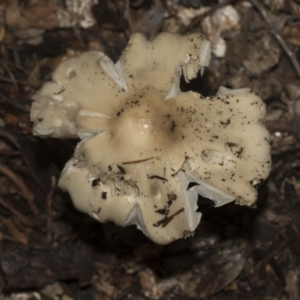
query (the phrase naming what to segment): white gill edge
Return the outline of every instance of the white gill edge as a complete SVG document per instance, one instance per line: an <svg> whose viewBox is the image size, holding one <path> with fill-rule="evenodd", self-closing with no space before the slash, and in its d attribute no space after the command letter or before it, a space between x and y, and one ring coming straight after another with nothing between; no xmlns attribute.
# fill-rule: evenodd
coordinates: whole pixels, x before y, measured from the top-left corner
<svg viewBox="0 0 300 300"><path fill-rule="evenodd" d="M217 95L236 95L249 93L251 90L250 88L246 88L234 89L227 88L223 86L220 86L216 94Z"/></svg>
<svg viewBox="0 0 300 300"><path fill-rule="evenodd" d="M120 76L120 77L122 80L122 86L124 90L128 92L129 90L128 85L127 87L126 76L124 61L124 57L122 54L121 56L117 62L116 61L115 68Z"/></svg>
<svg viewBox="0 0 300 300"><path fill-rule="evenodd" d="M199 51L199 60L201 67L208 67L210 62L211 56L211 45L210 41L206 40L203 40Z"/></svg>
<svg viewBox="0 0 300 300"><path fill-rule="evenodd" d="M113 62L110 58L104 55L100 58L99 63L102 68L115 82L118 85L126 91L128 91L128 87L126 81L124 66L122 62L122 57L115 65Z"/></svg>
<svg viewBox="0 0 300 300"><path fill-rule="evenodd" d="M100 118L111 119L111 116L106 115L101 113L96 112L87 110L80 110L78 114L79 117L85 117ZM99 133L102 130L94 130L90 129L88 130L82 129L78 129L77 132L78 137L82 140L84 140L90 137L92 137Z"/></svg>
<svg viewBox="0 0 300 300"><path fill-rule="evenodd" d="M196 212L197 208L198 208L197 204L198 194L195 190L188 190L188 185L191 181L187 178L185 172L181 171L178 171L177 174L181 184L181 188L184 204L185 202L185 213L187 217L188 224L190 231L194 231L197 227L201 219L202 214L200 212Z"/></svg>
<svg viewBox="0 0 300 300"><path fill-rule="evenodd" d="M210 41L206 40L203 40L199 50L199 64L200 72L201 76L203 76L205 68L209 66L210 61L211 57L211 45ZM181 93L180 84L180 78L183 71L185 77L188 75L186 74L185 74L184 70L182 70L181 66L179 66L177 75L178 78L174 83L170 89L166 97L166 100L174 97L180 94ZM195 77L194 76L190 78L185 78L187 82L191 79Z"/></svg>
<svg viewBox="0 0 300 300"><path fill-rule="evenodd" d="M93 130L94 131L90 130L89 131L80 129L81 130L77 130L77 134L81 141L85 141L90 138L94 137L95 135L99 133L99 131Z"/></svg>
<svg viewBox="0 0 300 300"><path fill-rule="evenodd" d="M96 117L110 119L112 118L109 116L98 112L86 110L80 110L78 114L78 116Z"/></svg>
<svg viewBox="0 0 300 300"><path fill-rule="evenodd" d="M32 131L33 135L42 136L46 136L51 135L55 132L55 128L48 128L40 124L36 124L33 128Z"/></svg>
<svg viewBox="0 0 300 300"><path fill-rule="evenodd" d="M174 83L170 89L165 99L167 100L171 98L175 97L181 93L180 86L180 76Z"/></svg>
<svg viewBox="0 0 300 300"><path fill-rule="evenodd" d="M224 205L233 201L237 198L236 197L228 194L203 179L201 179L198 177L189 172L185 172L185 175L188 181L197 183L198 185L193 188L197 194L199 194L203 197L207 198L215 202L215 207L218 207Z"/></svg>
<svg viewBox="0 0 300 300"><path fill-rule="evenodd" d="M147 229L144 222L142 213L140 209L138 204L136 204L132 209L128 215L127 215L126 219L122 225L123 226L136 225L138 229L142 231L146 236L147 234Z"/></svg>

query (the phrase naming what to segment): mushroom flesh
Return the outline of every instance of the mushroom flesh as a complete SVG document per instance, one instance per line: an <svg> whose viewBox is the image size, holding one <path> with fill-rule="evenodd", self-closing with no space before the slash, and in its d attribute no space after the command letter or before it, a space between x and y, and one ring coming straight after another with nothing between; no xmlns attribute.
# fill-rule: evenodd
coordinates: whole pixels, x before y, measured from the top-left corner
<svg viewBox="0 0 300 300"><path fill-rule="evenodd" d="M210 43L199 33L182 36L170 33L160 33L151 43L141 34L133 34L119 61L115 64L101 52L90 51L62 61L52 75L52 81L48 82L34 95L31 113L34 134L45 137L81 138L74 155L63 169L58 186L69 193L77 209L102 222L112 221L121 226L136 225L149 238L158 244L167 244L177 239L192 235L200 222L201 214L199 206L220 206L233 201L241 205L252 205L257 199L257 186L267 178L271 168L269 134L264 125L266 110L263 101L253 90L247 89L232 90L221 87L215 97L205 97L195 92L181 92L180 87L181 74L187 82L203 72L210 59Z"/></svg>

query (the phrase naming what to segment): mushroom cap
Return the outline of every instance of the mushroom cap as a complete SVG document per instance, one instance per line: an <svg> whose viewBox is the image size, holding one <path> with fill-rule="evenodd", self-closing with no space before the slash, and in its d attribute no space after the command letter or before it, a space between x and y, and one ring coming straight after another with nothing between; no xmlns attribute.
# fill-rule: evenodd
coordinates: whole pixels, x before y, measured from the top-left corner
<svg viewBox="0 0 300 300"><path fill-rule="evenodd" d="M201 34L180 35L162 32L151 43L140 34L133 35L119 61L115 64L101 52L86 52L76 57L63 61L54 72L52 81L45 84L34 97L31 113L34 134L55 137L79 137L83 140L77 145L74 155L62 171L58 186L69 192L76 208L102 222L111 221L122 226L135 225L156 243L167 244L179 238L192 235L200 221L201 212L197 211L201 204L219 206L235 200L240 205L252 205L257 198L257 187L269 174L271 165L269 135L263 123L266 112L264 102L251 89L231 90L221 87L216 96L206 97L194 92L181 92L179 86L181 73L187 81L196 77L208 63L210 56L210 45Z"/></svg>

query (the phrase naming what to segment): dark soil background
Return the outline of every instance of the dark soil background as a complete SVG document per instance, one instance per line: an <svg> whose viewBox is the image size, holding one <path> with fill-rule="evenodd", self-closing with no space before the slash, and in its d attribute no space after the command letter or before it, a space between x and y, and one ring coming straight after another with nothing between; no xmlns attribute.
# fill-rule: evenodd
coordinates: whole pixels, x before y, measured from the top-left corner
<svg viewBox="0 0 300 300"><path fill-rule="evenodd" d="M150 299L271 300L300 299L300 143L300 67L300 0L207 1L195 0L1 0L0 5L0 276L0 299L28 300L53 299L135 299ZM75 210L67 194L56 189L56 182L65 163L71 156L77 141L44 139L32 136L29 115L32 96L50 76L61 60L86 50L100 50L116 61L127 43L131 33L142 32L150 39L162 31L183 33L202 32L212 41L215 54L203 77L181 86L183 90L194 89L206 95L213 95L221 84L230 88L250 87L259 93L268 107L266 122L272 137L273 170L269 178L260 189L256 206L251 208L230 204L223 207L206 211L194 237L164 246L155 245L134 228L120 228L112 224L100 224Z"/></svg>

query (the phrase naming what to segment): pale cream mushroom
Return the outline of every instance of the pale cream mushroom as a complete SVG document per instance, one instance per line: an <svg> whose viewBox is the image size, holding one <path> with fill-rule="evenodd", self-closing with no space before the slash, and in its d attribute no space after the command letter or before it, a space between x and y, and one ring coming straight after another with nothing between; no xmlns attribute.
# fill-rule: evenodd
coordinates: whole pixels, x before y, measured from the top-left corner
<svg viewBox="0 0 300 300"><path fill-rule="evenodd" d="M83 140L77 145L74 156L63 169L59 183L60 188L69 192L76 208L102 222L112 221L121 226L136 225L148 237L158 244L166 244L180 238L192 235L200 221L201 213L196 211L204 198L216 207L235 200L238 204L251 206L257 199L257 185L265 180L270 171L270 157L269 134L264 125L265 106L261 99L250 89L232 90L221 88L215 97L206 97L194 92L181 92L179 85L181 73L188 82L208 65L210 58L210 43L201 35L196 33L185 36L162 32L151 43L140 34L133 35L119 61L115 64L101 52L87 52L62 62L54 72L52 81L45 84L34 97L31 113L34 134L48 137L79 137Z"/></svg>

